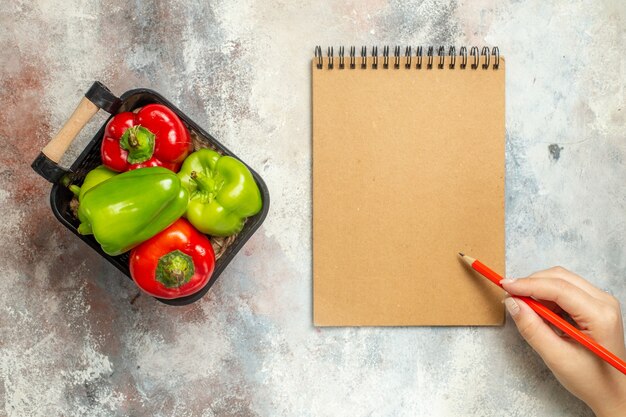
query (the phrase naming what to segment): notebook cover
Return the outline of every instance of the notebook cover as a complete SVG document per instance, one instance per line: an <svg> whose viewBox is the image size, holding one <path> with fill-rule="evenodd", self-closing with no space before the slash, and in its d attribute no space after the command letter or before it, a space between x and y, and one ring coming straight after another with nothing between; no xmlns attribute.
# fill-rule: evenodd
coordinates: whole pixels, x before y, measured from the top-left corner
<svg viewBox="0 0 626 417"><path fill-rule="evenodd" d="M504 272L504 216L505 62L501 57L499 69L460 69L458 61L455 69L448 69L448 57L443 68L404 69L404 57L399 69L389 68L372 69L370 56L367 69L327 68L327 57L321 70L312 62L313 139L313 319L316 326L500 325L504 322L503 291L469 270L456 255L461 251L478 258L497 271Z"/></svg>

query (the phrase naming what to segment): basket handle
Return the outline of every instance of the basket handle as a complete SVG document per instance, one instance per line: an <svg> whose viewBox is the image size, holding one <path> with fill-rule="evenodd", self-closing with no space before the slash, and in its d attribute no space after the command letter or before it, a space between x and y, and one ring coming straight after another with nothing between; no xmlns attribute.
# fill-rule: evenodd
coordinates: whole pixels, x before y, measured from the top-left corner
<svg viewBox="0 0 626 417"><path fill-rule="evenodd" d="M86 93L70 117L59 131L42 150L33 162L31 166L37 173L50 182L54 183L60 180L68 171L59 165L60 160L73 141L83 128L100 109L112 114L116 112L121 104L121 100L112 93L105 85L97 80Z"/></svg>

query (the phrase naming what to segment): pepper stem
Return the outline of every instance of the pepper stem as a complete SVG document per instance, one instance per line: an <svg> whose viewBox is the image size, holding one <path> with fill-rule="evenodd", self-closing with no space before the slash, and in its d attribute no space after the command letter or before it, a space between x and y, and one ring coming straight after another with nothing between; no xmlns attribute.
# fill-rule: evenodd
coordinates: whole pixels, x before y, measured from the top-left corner
<svg viewBox="0 0 626 417"><path fill-rule="evenodd" d="M192 258L188 255L179 250L175 250L168 253L159 258L155 275L156 280L162 284L167 288L177 288L189 282L191 278L195 273L195 269Z"/></svg>
<svg viewBox="0 0 626 417"><path fill-rule="evenodd" d="M130 127L126 130L120 139L120 147L123 149L128 151L127 159L128 163L133 164L145 162L151 158L154 152L155 146L155 135L147 129L139 125Z"/></svg>
<svg viewBox="0 0 626 417"><path fill-rule="evenodd" d="M191 180L196 184L197 189L206 199L209 204L215 197L221 188L222 184L217 178L213 177L210 172L208 175L200 175L195 171L191 171L190 176Z"/></svg>
<svg viewBox="0 0 626 417"><path fill-rule="evenodd" d="M130 132L128 142L131 148L136 148L139 146L139 142L137 139L136 133L134 132Z"/></svg>
<svg viewBox="0 0 626 417"><path fill-rule="evenodd" d="M68 186L69 190L77 197L79 196L80 192L80 187L74 184Z"/></svg>

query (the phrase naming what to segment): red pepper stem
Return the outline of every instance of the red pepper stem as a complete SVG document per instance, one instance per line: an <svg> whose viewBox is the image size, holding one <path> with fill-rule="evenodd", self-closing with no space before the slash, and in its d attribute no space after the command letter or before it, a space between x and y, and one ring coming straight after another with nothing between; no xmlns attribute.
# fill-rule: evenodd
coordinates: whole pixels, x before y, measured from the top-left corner
<svg viewBox="0 0 626 417"><path fill-rule="evenodd" d="M128 142L131 148L137 148L139 145L139 141L137 140L136 131L135 129L129 129L129 137Z"/></svg>
<svg viewBox="0 0 626 417"><path fill-rule="evenodd" d="M195 271L194 263L191 256L186 254L179 250L174 250L164 255L159 258L155 274L155 279L167 288L178 288L189 282Z"/></svg>
<svg viewBox="0 0 626 417"><path fill-rule="evenodd" d="M155 148L155 135L147 129L139 125L135 125L126 129L126 130L120 139L120 147L128 152L127 159L128 163L133 164L142 163L152 158Z"/></svg>

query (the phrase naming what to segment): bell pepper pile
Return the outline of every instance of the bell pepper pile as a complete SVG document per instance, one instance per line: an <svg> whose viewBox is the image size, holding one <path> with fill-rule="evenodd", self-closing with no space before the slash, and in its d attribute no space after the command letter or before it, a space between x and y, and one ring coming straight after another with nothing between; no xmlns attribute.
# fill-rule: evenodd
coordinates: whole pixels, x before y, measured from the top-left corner
<svg viewBox="0 0 626 417"><path fill-rule="evenodd" d="M129 112L119 113L108 122L101 147L102 165L89 172L80 187L71 184L70 189L75 195L78 202L79 233L86 235L92 234L105 253L114 256L130 251L130 275L141 290L153 296L166 299L185 297L200 291L210 279L215 266L215 255L209 238L231 236L241 231L247 218L258 213L263 206L260 191L249 169L239 160L208 149L200 149L195 152L186 126L172 110L160 104L148 104L135 113Z"/></svg>

